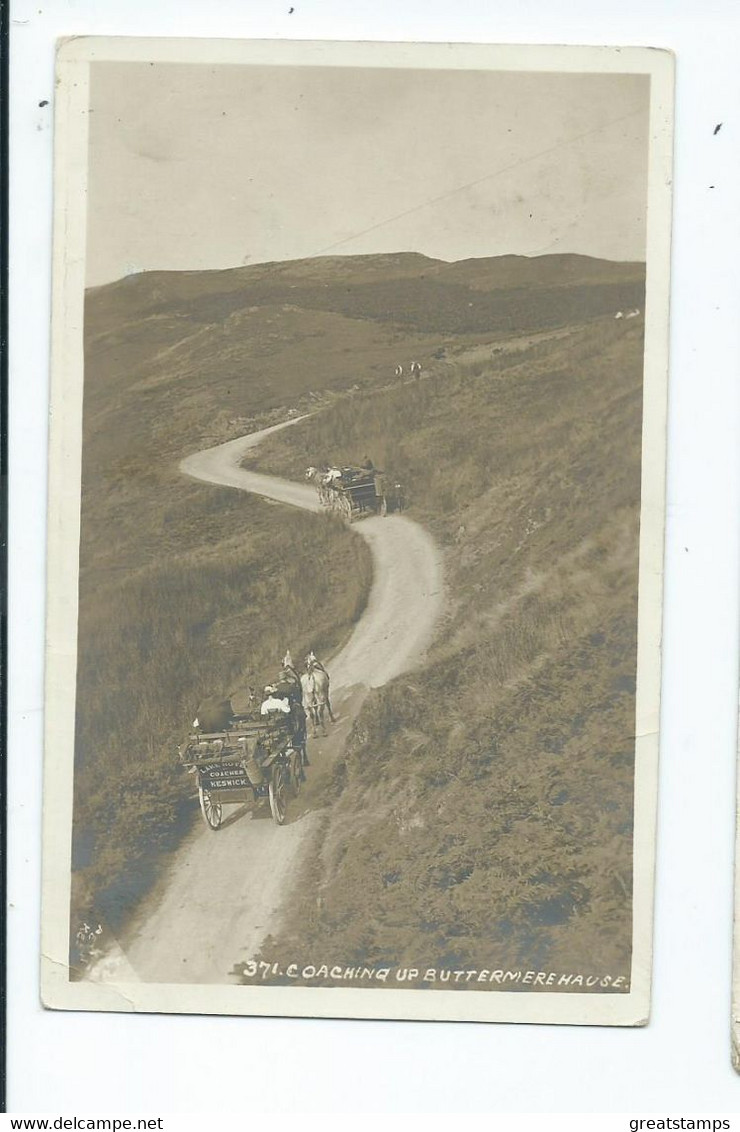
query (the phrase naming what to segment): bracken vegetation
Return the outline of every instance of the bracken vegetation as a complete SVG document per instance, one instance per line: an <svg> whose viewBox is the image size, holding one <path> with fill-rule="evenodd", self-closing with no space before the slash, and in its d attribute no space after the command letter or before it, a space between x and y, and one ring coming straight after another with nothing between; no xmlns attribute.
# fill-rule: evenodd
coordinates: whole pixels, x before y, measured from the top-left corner
<svg viewBox="0 0 740 1132"><path fill-rule="evenodd" d="M371 579L370 555L365 545L338 522L271 505L229 490L192 483L177 472L177 461L188 453L284 415L284 384L274 390L271 398L243 383L235 407L242 415L238 422L225 419L222 385L198 372L186 349L161 351L146 300L133 309L110 299L122 284L91 293L87 305L74 806L72 928L83 918L99 919L117 929L156 878L165 852L174 848L193 823L192 783L177 763L176 749L203 698L231 694L238 709L249 687L273 677L285 649L330 651L346 638L364 608ZM306 570L306 547L318 566ZM180 340L192 329L180 324ZM331 560L334 574L320 566Z"/></svg>
<svg viewBox="0 0 740 1132"><path fill-rule="evenodd" d="M426 665L369 696L335 772L323 844L282 932L263 949L269 960L313 954L332 962L582 970L628 976L631 934L633 737L642 375L642 319L614 321L616 309L643 306L644 268L564 256L439 263L417 255L336 258L206 273L150 273L92 292L88 302L75 835L75 907L121 919L151 880L154 867L192 819L172 750L202 695L231 691L272 666L284 645L330 648L348 633L365 600L370 575L366 548L344 527L178 477L177 460L192 451L319 405L311 418L272 438L256 456L261 468L300 478L307 464L325 460L355 462L367 453L403 484L413 517L430 528L444 551L449 608ZM392 368L417 357L425 367L421 382L394 385ZM332 558L331 579L304 566Z"/></svg>
<svg viewBox="0 0 740 1132"><path fill-rule="evenodd" d="M609 319L512 351L449 366L381 397L363 394L297 426L290 436L272 437L259 458L264 469L366 451L406 483L416 517L423 517L445 547L451 610L426 666L372 695L359 718L345 759L336 770L334 802L313 887L288 920L280 937L265 944L262 957L270 961L319 954L327 964L580 971L628 977L631 946L632 811L643 328Z"/></svg>
<svg viewBox="0 0 740 1132"><path fill-rule="evenodd" d="M168 494L170 530L159 555L153 530L145 540L154 560L106 584L88 574L81 587L75 793L75 898L82 915L90 907L110 925L117 925L151 883L159 854L175 845L192 820L192 784L177 763L176 748L203 698L232 693L235 708L244 702L248 685L260 686L275 673L287 643L299 654L312 645L324 653L344 639L363 609L372 571L363 545L335 522L275 510L222 489L186 485ZM303 557L308 544L321 559L333 559L345 582L335 586L327 571L306 572ZM189 528L198 499L221 532L194 540ZM154 498L150 500L150 515L161 514Z"/></svg>

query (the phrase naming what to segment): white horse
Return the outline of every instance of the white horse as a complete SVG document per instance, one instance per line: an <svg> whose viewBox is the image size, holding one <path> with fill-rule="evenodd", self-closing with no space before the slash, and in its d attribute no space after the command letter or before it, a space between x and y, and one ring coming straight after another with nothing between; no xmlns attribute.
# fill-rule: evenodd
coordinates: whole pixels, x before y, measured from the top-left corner
<svg viewBox="0 0 740 1132"><path fill-rule="evenodd" d="M326 672L311 661L307 661L307 671L301 675L301 683L304 708L312 721L314 738L318 737L318 728L319 724L325 737L327 734L324 718L325 708L328 712L331 722L335 722L329 697L329 678Z"/></svg>
<svg viewBox="0 0 740 1132"><path fill-rule="evenodd" d="M314 466L310 466L305 473L305 479L309 482L313 483L316 488L319 500L321 504L326 505L330 502L330 491L328 485L328 481L327 474Z"/></svg>

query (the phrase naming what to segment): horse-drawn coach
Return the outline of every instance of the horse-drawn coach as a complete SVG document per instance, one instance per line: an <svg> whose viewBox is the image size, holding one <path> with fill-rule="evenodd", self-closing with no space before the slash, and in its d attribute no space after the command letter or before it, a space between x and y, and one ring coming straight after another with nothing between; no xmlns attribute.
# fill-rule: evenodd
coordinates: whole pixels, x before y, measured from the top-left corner
<svg viewBox="0 0 740 1132"><path fill-rule="evenodd" d="M306 750L305 728L303 734L297 733L289 720L266 717L251 719L241 717L224 730L216 732L195 731L179 749L179 760L195 777L203 820L212 831L220 828L223 818L223 805L268 800L273 819L279 826L285 822L289 798L297 795L305 778Z"/></svg>
<svg viewBox="0 0 740 1132"><path fill-rule="evenodd" d="M306 478L316 485L319 499L323 507L349 522L358 516L368 514L386 516L390 511L403 511L403 493L401 485L392 481L382 470L367 467L346 466L322 471L313 467L307 469Z"/></svg>

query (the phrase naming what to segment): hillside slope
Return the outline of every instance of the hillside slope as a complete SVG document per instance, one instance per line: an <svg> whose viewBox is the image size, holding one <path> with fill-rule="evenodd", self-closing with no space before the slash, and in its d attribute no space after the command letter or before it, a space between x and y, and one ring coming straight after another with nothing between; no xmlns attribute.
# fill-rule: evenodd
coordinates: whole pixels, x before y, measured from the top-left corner
<svg viewBox="0 0 740 1132"><path fill-rule="evenodd" d="M568 971L610 975L628 986L631 945L632 813L642 382L642 324L608 318L517 350L489 351L487 361L464 362L380 396L358 394L268 443L258 465L268 471L366 452L406 484L416 518L422 516L445 548L445 568L453 604L425 671L400 679L367 702L336 778L331 827L304 902L283 934L263 948L263 959L285 963L289 955L320 955L326 964Z"/></svg>
<svg viewBox="0 0 740 1132"><path fill-rule="evenodd" d="M473 344L587 321L629 306L642 306L644 265L606 263L580 256L504 257L448 264L413 254L331 257L210 272L153 272L129 277L88 293L86 308L86 419L89 445L113 444L108 463L146 461L168 453L174 461L204 445L234 438L259 426L264 411L307 405L312 393L382 386L392 379L394 366Z"/></svg>
<svg viewBox="0 0 740 1132"><path fill-rule="evenodd" d="M387 787L369 771L377 754L390 787L408 749L433 752L486 749L491 678L499 685L490 718L562 644L577 706L584 677L574 657L582 634L603 636L619 680L633 672L634 530L638 484L640 323L614 323L615 309L643 306L644 267L568 256L475 260L451 265L404 253L393 256L336 257L215 272L145 273L90 292L87 298L73 908L78 914L119 921L135 903L193 817L171 752L200 697L262 679L287 643L329 650L346 638L365 603L370 565L364 546L341 526L183 479L176 469L182 457L310 408L322 409L284 448L274 442L272 470L301 478L308 454L353 460L366 451L404 478L414 512L443 543L454 582L454 604L431 668L416 685L398 684L376 698L347 758L346 782L336 814L352 821L366 789ZM341 869L328 841L322 882L333 894L368 883L367 845L358 837ZM621 852L614 919L621 923L617 951L624 957L630 862ZM395 385L393 368L419 357L426 375L419 387ZM628 824L630 768L624 764L611 825ZM331 898L318 932L364 911ZM373 914L381 924L392 884L384 884ZM313 561L332 561L332 572L304 570L307 546ZM626 727L632 701L627 691L615 707ZM596 734L583 724L587 759ZM407 843L389 838L389 858ZM405 901L411 874L394 891ZM454 689L442 714L439 692ZM584 654L593 665L596 646L586 644ZM370 840L386 835L376 822Z"/></svg>

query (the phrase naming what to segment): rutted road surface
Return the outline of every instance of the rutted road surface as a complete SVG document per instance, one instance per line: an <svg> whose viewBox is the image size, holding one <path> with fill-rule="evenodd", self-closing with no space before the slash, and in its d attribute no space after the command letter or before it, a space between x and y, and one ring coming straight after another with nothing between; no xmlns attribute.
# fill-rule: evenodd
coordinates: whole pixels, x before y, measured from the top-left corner
<svg viewBox="0 0 740 1132"><path fill-rule="evenodd" d="M443 591L440 555L429 534L406 516L366 518L353 529L370 545L373 562L373 582L367 606L346 646L331 660L332 696L337 722L326 739L309 740L310 776L299 798L289 804L287 825L279 828L271 820L268 807L224 807L224 826L214 834L199 821L175 855L168 873L140 909L124 938L99 961L87 976L99 982L228 983L235 963L255 955L266 935L276 931L303 859L311 852L322 821L321 807L333 760L341 753L353 720L369 688L381 686L417 662L429 644L442 607ZM240 466L243 456L267 435L294 422L286 422L191 456L182 461L180 470L193 478L254 493L284 504L312 511L321 511L314 487L250 471Z"/></svg>

